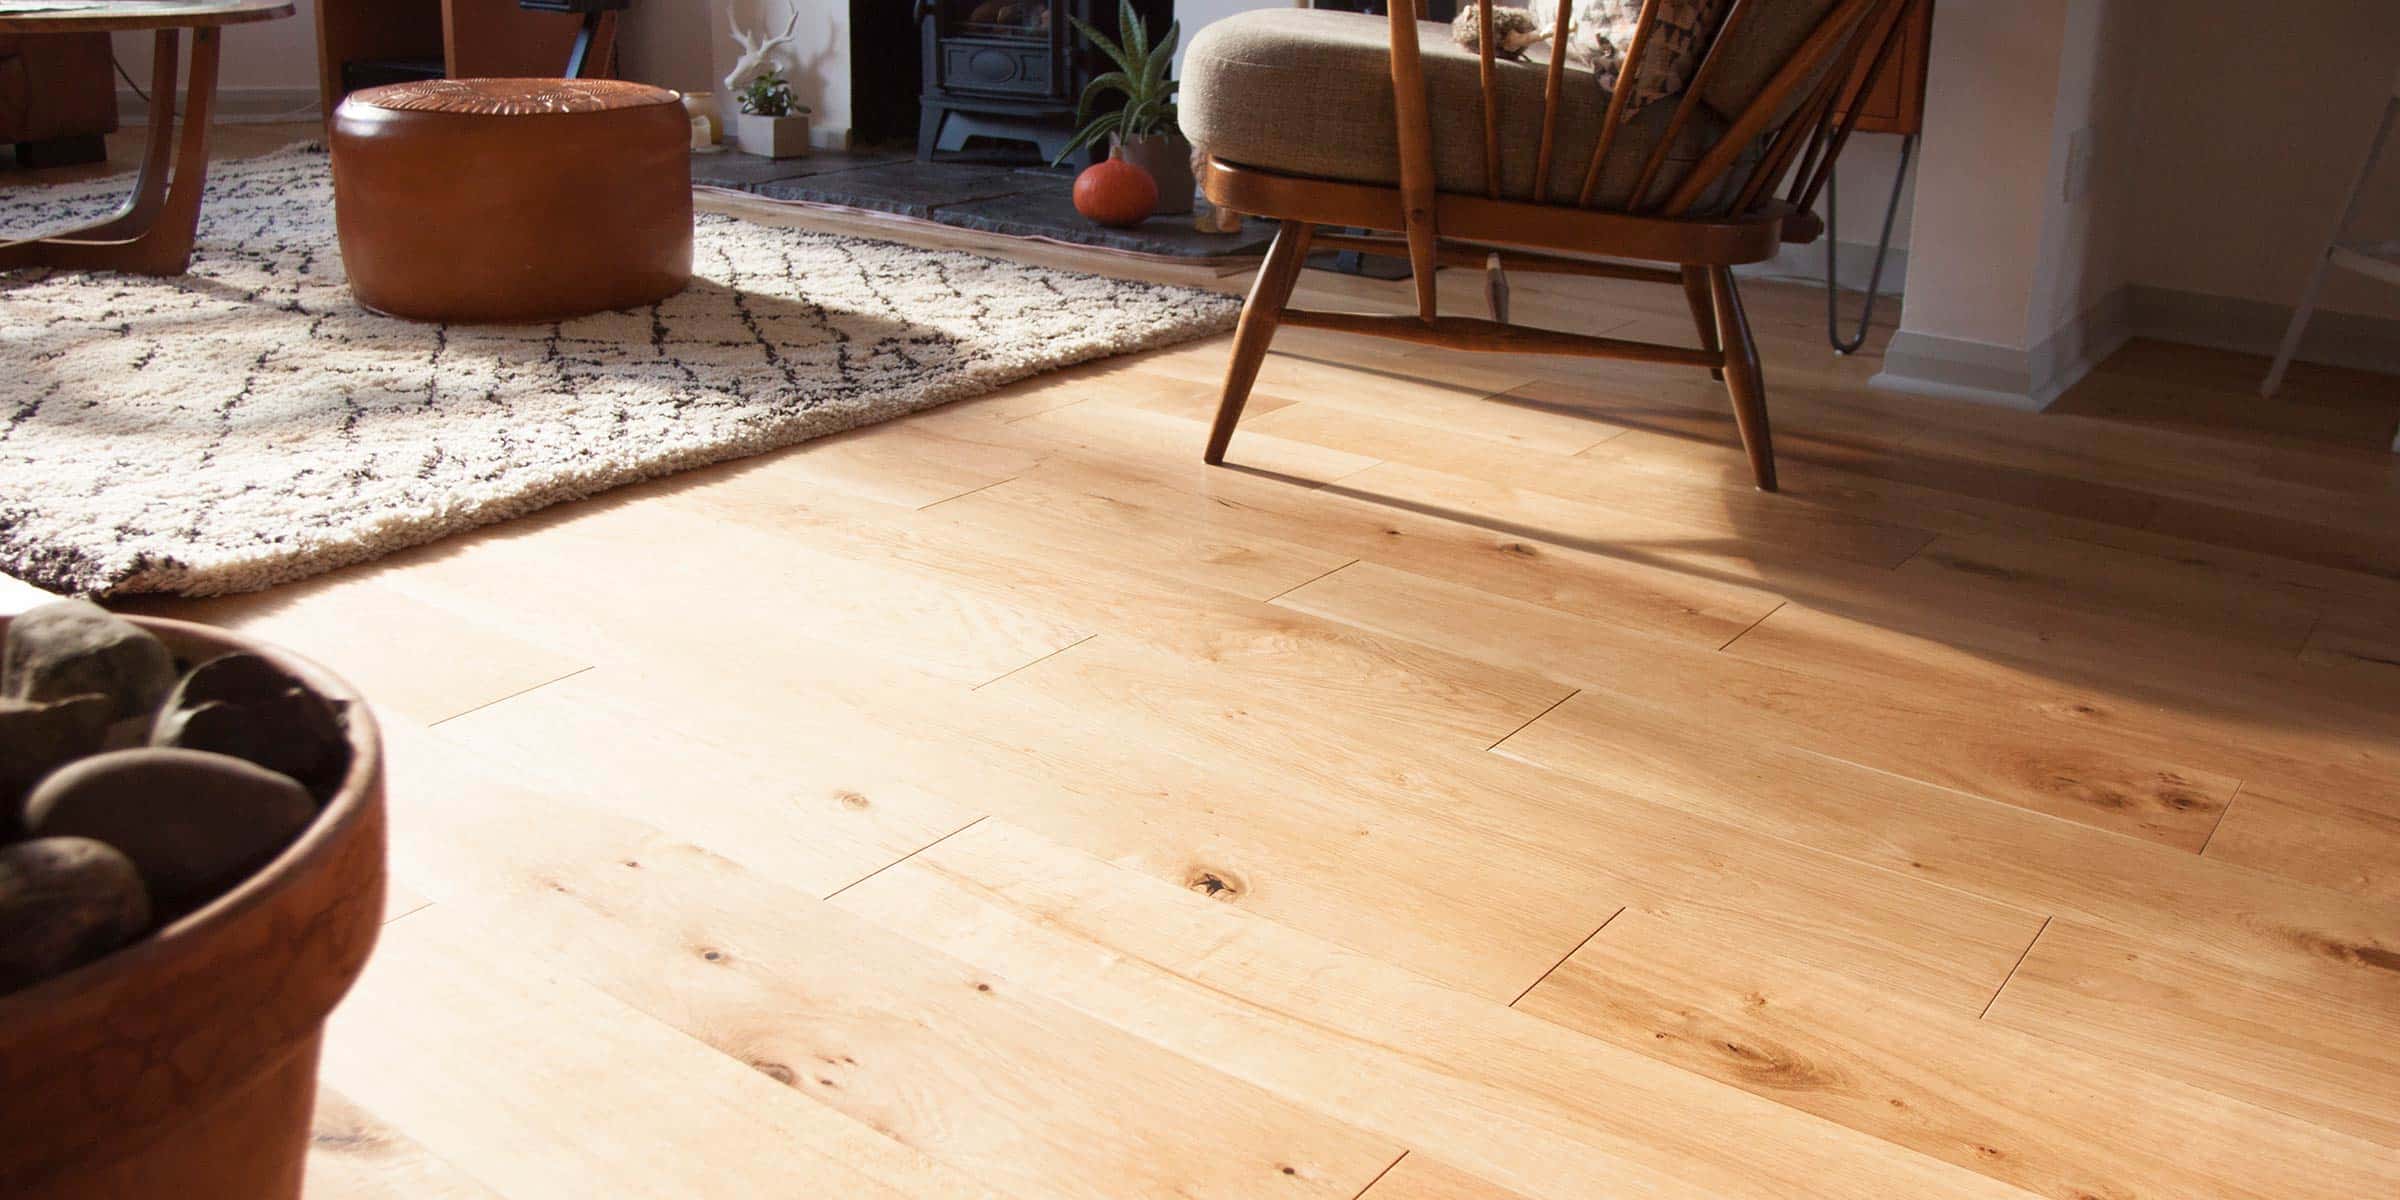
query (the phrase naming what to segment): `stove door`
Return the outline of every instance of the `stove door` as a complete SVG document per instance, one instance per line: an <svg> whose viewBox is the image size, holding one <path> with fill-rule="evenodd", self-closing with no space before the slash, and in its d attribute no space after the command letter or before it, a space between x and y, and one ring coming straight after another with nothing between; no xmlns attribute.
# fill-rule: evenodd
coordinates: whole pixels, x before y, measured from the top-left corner
<svg viewBox="0 0 2400 1200"><path fill-rule="evenodd" d="M950 91L1051 101L1071 100L1067 46L1073 30L1056 14L1057 0L933 0L931 39L935 52L930 65L939 86Z"/></svg>

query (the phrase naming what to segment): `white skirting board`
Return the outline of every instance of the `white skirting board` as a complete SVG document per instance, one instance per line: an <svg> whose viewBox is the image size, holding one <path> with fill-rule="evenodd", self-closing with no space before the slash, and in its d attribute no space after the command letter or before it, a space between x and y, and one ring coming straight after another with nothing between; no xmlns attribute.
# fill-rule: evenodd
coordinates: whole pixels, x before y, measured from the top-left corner
<svg viewBox="0 0 2400 1200"><path fill-rule="evenodd" d="M1884 370L1869 382L1878 389L1975 400L2018 409L2041 410L2130 338L2143 337L2271 357L2291 315L2287 305L2131 284L2115 292L2038 347L2023 349L1940 337L1901 329L1886 348ZM2321 311L2312 322L2298 358L2305 361L2400 375L2400 319Z"/></svg>
<svg viewBox="0 0 2400 1200"><path fill-rule="evenodd" d="M257 124L316 121L322 117L319 93L315 87L275 87L271 88L221 88L217 94L213 124ZM121 124L128 126L147 125L148 104L132 90L120 86L118 93L118 108Z"/></svg>

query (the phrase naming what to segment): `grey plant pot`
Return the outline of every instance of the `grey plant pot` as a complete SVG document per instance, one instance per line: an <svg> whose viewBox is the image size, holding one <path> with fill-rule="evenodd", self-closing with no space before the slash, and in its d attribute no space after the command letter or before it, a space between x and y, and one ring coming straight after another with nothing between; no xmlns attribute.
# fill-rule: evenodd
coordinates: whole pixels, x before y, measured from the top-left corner
<svg viewBox="0 0 2400 1200"><path fill-rule="evenodd" d="M1194 208L1195 180L1191 166L1192 145L1178 132L1164 134L1114 139L1125 160L1143 169L1156 183L1158 192L1157 215L1188 215Z"/></svg>

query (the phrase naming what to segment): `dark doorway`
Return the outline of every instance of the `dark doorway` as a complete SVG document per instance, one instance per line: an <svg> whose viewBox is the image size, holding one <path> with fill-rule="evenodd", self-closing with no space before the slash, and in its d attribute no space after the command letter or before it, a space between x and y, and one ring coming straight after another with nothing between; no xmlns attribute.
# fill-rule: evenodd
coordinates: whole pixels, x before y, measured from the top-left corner
<svg viewBox="0 0 2400 1200"><path fill-rule="evenodd" d="M857 145L905 144L915 137L919 122L919 91L922 75L915 5L897 0L872 0L851 5L852 138Z"/></svg>

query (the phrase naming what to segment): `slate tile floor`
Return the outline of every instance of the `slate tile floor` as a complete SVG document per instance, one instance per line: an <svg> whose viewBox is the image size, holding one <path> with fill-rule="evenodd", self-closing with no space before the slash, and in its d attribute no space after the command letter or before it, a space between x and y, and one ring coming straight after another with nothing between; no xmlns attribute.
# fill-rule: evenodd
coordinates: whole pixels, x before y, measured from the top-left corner
<svg viewBox="0 0 2400 1200"><path fill-rule="evenodd" d="M1062 169L989 161L920 162L905 150L818 151L799 159L771 160L730 150L691 158L694 184L744 191L776 200L800 201L891 213L953 226L1013 236L1036 237L1163 257L1207 259L1262 255L1272 236L1272 224L1250 219L1236 235L1197 233L1188 215L1156 216L1136 227L1121 230L1098 227L1075 212L1071 200L1072 174Z"/></svg>

